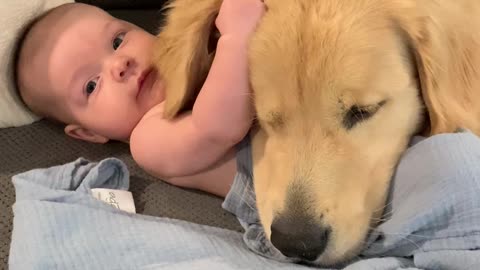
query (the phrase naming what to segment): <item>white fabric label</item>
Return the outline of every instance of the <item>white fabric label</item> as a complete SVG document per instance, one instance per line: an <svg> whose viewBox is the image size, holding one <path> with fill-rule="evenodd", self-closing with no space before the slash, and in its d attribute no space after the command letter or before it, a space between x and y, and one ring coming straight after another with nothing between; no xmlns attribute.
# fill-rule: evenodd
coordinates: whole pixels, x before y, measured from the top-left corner
<svg viewBox="0 0 480 270"><path fill-rule="evenodd" d="M136 213L136 211L133 199L132 193L128 191L112 189L97 188L91 190L92 194L95 198L105 202L118 209L128 212L132 213Z"/></svg>

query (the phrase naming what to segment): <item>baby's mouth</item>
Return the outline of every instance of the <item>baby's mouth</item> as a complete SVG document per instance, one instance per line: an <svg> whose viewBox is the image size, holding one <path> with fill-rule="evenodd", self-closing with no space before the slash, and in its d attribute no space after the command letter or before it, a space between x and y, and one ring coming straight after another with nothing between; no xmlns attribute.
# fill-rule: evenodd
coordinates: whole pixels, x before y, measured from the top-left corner
<svg viewBox="0 0 480 270"><path fill-rule="evenodd" d="M142 92L144 92L145 88L149 87L150 86L151 87L153 83L154 72L153 68L148 68L142 72L138 79L138 85L137 98L139 97Z"/></svg>

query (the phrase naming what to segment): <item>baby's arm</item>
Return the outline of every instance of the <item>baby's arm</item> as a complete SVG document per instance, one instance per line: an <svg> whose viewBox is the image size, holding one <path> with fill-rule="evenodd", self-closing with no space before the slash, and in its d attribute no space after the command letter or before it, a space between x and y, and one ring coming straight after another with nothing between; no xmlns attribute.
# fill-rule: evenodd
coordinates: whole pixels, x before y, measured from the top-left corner
<svg viewBox="0 0 480 270"><path fill-rule="evenodd" d="M233 36L221 36L217 45L217 52L206 80L199 94L193 107L192 114L193 120L198 129L205 133L206 138L229 147L239 142L247 133L254 117L253 101L249 85L248 72L247 46L246 42Z"/></svg>
<svg viewBox="0 0 480 270"><path fill-rule="evenodd" d="M197 174L206 170L215 163L231 148L231 144L217 141L210 138L209 132L207 132L195 123L194 118L191 112L184 113L172 120L167 120L163 118L163 102L139 122L132 133L130 140L130 146L131 152L137 164L150 173L164 180Z"/></svg>
<svg viewBox="0 0 480 270"><path fill-rule="evenodd" d="M193 107L193 118L197 125L206 131L211 139L230 146L239 142L247 133L254 117L253 101L250 89L248 63L248 43L251 35L254 31L258 22L264 13L265 7L261 0L224 0L220 9L216 24L221 34L217 47L216 55L209 73Z"/></svg>
<svg viewBox="0 0 480 270"><path fill-rule="evenodd" d="M190 175L201 172L216 162L229 150L245 136L249 129L253 118L253 106L249 88L247 48L249 38L264 11L264 4L259 0L224 0L216 23L222 35L218 42L216 55L205 83L198 96L191 113L186 113L171 121L164 120L159 112L145 118L135 129L130 140L132 153L137 163L145 169L159 177L168 178Z"/></svg>

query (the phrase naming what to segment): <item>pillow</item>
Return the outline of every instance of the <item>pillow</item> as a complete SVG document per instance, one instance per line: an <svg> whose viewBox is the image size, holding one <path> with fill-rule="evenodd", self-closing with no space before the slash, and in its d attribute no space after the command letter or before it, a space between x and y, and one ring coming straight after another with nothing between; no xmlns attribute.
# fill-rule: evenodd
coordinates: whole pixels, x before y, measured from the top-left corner
<svg viewBox="0 0 480 270"><path fill-rule="evenodd" d="M48 10L61 4L72 2L74 0L0 0L0 24L1 28L0 41L0 128L19 126L29 124L39 119L39 117L35 115L25 107L17 93L13 78L14 70L13 60L17 41L25 27L36 17Z"/></svg>

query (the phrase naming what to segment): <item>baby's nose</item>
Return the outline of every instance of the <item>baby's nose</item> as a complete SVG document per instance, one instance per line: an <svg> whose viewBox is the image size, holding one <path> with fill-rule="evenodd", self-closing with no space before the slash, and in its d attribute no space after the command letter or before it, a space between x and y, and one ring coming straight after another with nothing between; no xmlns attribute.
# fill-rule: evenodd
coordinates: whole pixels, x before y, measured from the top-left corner
<svg viewBox="0 0 480 270"><path fill-rule="evenodd" d="M130 57L120 56L116 58L113 64L112 71L112 75L115 80L119 81L123 81L129 74L131 72L133 61Z"/></svg>

